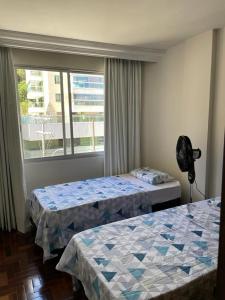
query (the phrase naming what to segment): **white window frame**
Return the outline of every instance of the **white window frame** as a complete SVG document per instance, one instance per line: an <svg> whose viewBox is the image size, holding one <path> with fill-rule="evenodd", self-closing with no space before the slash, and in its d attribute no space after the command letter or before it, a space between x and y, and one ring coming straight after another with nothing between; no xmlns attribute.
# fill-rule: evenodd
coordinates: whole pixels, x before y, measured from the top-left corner
<svg viewBox="0 0 225 300"><path fill-rule="evenodd" d="M23 153L24 163L28 163L59 160L75 159L91 157L104 157L104 150L100 151L96 151L79 153L74 153L74 139L73 134L72 113L72 103L73 99L71 91L70 73L94 74L99 75L105 75L104 72L100 72L95 70L81 69L60 68L56 67L48 67L36 66L20 64L15 64L14 69L15 75L17 69L33 70L59 72L60 78L61 103L62 111L62 118L63 136L64 154L59 156L33 158L28 159L24 157L24 150ZM63 73L67 73L68 88L69 104L70 125L71 141L71 150L72 154L66 154L66 146L65 139L66 141L65 130L65 125L64 102L64 98L63 77ZM19 123L21 120L20 109L18 110L19 116ZM21 136L22 134L21 123L20 125ZM16 88L18 85L16 79ZM105 104L105 97L104 99L104 106ZM104 91L105 87L104 85ZM105 90L104 94L105 95ZM104 116L105 118L105 113Z"/></svg>

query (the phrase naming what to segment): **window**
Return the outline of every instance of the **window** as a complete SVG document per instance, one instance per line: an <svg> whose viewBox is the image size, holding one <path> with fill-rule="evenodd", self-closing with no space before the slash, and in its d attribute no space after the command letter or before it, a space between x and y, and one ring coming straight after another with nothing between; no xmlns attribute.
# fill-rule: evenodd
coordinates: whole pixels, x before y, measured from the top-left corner
<svg viewBox="0 0 225 300"><path fill-rule="evenodd" d="M18 90L20 109L24 156L25 159L60 156L99 151L104 151L104 76L96 74L63 72L40 70L20 69L16 70L17 74Z"/></svg>
<svg viewBox="0 0 225 300"><path fill-rule="evenodd" d="M60 76L59 75L55 75L54 78L55 85L56 84L60 84Z"/></svg>
<svg viewBox="0 0 225 300"><path fill-rule="evenodd" d="M42 93L43 91L43 82L39 80L29 80L28 83L28 88L29 92L37 92Z"/></svg>
<svg viewBox="0 0 225 300"><path fill-rule="evenodd" d="M73 94L74 104L77 105L83 104L86 105L104 105L104 95L102 94L83 94L79 93L77 94Z"/></svg>
<svg viewBox="0 0 225 300"><path fill-rule="evenodd" d="M55 96L56 102L61 102L61 94L60 93L56 93Z"/></svg>

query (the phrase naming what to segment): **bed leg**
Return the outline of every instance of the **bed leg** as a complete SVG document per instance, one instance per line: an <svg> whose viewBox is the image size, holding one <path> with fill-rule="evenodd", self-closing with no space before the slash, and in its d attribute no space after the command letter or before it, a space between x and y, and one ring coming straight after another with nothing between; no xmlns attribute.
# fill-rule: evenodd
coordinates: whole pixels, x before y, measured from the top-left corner
<svg viewBox="0 0 225 300"><path fill-rule="evenodd" d="M81 287L81 283L80 282L76 277L72 276L72 282L73 290L74 292L79 291Z"/></svg>

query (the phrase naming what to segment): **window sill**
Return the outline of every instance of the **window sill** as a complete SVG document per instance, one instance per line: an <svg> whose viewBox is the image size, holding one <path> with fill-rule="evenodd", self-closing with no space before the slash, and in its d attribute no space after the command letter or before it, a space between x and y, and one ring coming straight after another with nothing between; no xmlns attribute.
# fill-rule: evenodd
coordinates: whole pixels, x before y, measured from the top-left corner
<svg viewBox="0 0 225 300"><path fill-rule="evenodd" d="M79 153L72 155L66 155L50 157L44 157L38 158L24 159L25 164L29 163L38 162L52 161L61 160L67 160L76 159L92 157L103 157L104 155L104 151L97 151L95 152Z"/></svg>

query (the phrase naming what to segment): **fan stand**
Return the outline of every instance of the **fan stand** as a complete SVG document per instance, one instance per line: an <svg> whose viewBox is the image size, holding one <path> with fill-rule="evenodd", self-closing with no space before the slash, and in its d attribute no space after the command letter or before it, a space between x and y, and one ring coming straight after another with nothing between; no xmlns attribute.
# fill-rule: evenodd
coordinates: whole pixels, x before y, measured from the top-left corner
<svg viewBox="0 0 225 300"><path fill-rule="evenodd" d="M187 204L187 209L189 214L191 214L191 210L192 196L192 187L193 187L191 182L189 182L189 200Z"/></svg>
<svg viewBox="0 0 225 300"><path fill-rule="evenodd" d="M195 180L195 176L194 163L191 169L189 169L188 173L189 189L189 203L192 203L192 198L193 188L193 184Z"/></svg>
<svg viewBox="0 0 225 300"><path fill-rule="evenodd" d="M192 198L193 186L190 182L189 184L189 204L193 202Z"/></svg>

